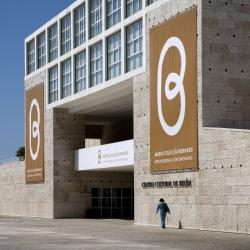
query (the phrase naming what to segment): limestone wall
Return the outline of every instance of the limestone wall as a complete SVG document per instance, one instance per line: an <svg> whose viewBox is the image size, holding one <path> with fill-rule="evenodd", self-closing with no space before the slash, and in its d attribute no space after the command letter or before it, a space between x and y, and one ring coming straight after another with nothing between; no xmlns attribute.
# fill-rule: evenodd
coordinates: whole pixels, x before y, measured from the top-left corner
<svg viewBox="0 0 250 250"><path fill-rule="evenodd" d="M203 104L203 126L238 128L250 129L250 103L249 99L250 93L250 73L249 69L250 65L250 38L249 34L250 20L250 5L249 0L241 0L243 1L233 0L225 1L220 0L202 1L202 45L203 68L202 72L203 76L202 100Z"/></svg>
<svg viewBox="0 0 250 250"><path fill-rule="evenodd" d="M16 161L0 165L0 215L18 216L37 217L46 217L44 218L52 217L52 205L51 201L49 197L49 192L48 188L43 188L46 186L43 184L31 184L27 185L25 182L25 162Z"/></svg>
<svg viewBox="0 0 250 250"><path fill-rule="evenodd" d="M4 165L0 165L0 215L22 216L33 217L53 218L54 214L53 213L53 110L46 110L45 106L44 123L44 132L45 136L44 147L44 163L45 179L44 183L32 184L26 184L25 179L25 162L12 162ZM45 72L41 72L25 82L25 91L39 84L44 84L45 80Z"/></svg>
<svg viewBox="0 0 250 250"><path fill-rule="evenodd" d="M202 36L206 36L204 28L201 23L202 18L201 13L206 14L205 6L210 2L214 4L223 1L202 1L203 7L200 1L183 0L185 1L169 1L158 10L153 11L148 17L147 25L148 29L181 12L185 11L194 5L198 7L197 31L198 47L197 59L198 63L198 92L199 110L198 114L199 136L199 170L186 172L169 172L158 174L150 174L150 89L149 60L147 66L147 73L134 78L134 123L135 157L134 173L135 177L135 223L159 225L159 217L155 215L155 209L160 197L164 197L170 206L171 214L168 218L168 225L172 227L179 227L180 222L183 228L203 229L247 233L250 229L250 200L249 196L250 184L250 131L246 130L211 128L204 127L203 118L215 115L218 110L215 106L217 104L211 104L202 110L202 98L210 98L206 94L202 97L202 93L206 92L209 84L217 85L222 90L218 94L226 95L227 91L224 91L220 78L214 78L214 83L207 79L207 74L202 74L202 68L206 67L208 60L212 60L212 55L207 55L205 46L202 42ZM148 189L142 189L142 182L181 180L186 178L192 180L192 188ZM243 93L242 84L240 78L239 92ZM237 98L238 92L229 92ZM235 9L236 13L241 6L236 5ZM226 1L235 5L237 1ZM215 41L211 38L206 43ZM237 70L237 62L235 62L235 70ZM239 115L245 112L244 108ZM224 11L223 17L227 16ZM149 47L146 52L149 53ZM236 46L240 47L240 43Z"/></svg>

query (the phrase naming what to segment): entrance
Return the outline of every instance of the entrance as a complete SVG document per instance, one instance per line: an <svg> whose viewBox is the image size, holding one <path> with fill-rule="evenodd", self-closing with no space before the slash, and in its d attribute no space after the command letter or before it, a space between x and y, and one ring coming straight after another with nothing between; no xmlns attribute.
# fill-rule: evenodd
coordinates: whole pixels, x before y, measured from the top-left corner
<svg viewBox="0 0 250 250"><path fill-rule="evenodd" d="M134 192L132 188L92 188L92 209L88 210L87 217L92 218L115 218L134 219Z"/></svg>

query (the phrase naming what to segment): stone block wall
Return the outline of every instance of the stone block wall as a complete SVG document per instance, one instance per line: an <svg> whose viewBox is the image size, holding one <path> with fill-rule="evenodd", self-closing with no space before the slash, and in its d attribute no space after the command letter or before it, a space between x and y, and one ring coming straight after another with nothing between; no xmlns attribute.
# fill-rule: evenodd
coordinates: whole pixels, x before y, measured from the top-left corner
<svg viewBox="0 0 250 250"><path fill-rule="evenodd" d="M249 72L250 62L249 58L250 56L250 2L247 0L229 0L225 1L219 0L206 0L202 2L202 38L203 82L202 94L203 112L203 126L250 129L250 103L249 99L250 93L250 70Z"/></svg>
<svg viewBox="0 0 250 250"><path fill-rule="evenodd" d="M205 94L209 84L217 85L219 89L222 84L218 77L212 82L207 80L207 74L201 74L205 71L206 63L214 57L206 53L206 44L215 41L211 38L203 44L205 34L203 21L201 13L206 12L203 7L209 2L223 2L221 1L195 1L186 0L182 1L169 1L158 9L149 14L147 20L147 30L152 27L194 6L198 7L197 31L198 51L197 55L198 69L198 120L199 170L195 171L155 173L151 175L150 168L150 80L149 70L150 62L147 63L147 73L141 75L134 78L134 128L135 150L134 182L135 194L135 224L159 225L159 218L155 213L156 206L160 197L164 197L170 207L171 214L168 218L168 226L178 228L180 224L184 228L249 233L250 227L250 201L249 197L250 181L250 165L249 161L250 131L245 130L204 127L203 118L210 115L216 115L217 109L211 104L205 108L207 95ZM188 179L192 181L192 187L186 188L142 189L142 182L170 181ZM241 87L244 81L239 84L239 92L245 92ZM226 95L226 89L221 95ZM235 3L238 1L227 1ZM147 32L147 41L149 37Z"/></svg>
<svg viewBox="0 0 250 250"><path fill-rule="evenodd" d="M0 215L20 216L35 217L53 218L53 146L53 110L47 110L45 109L44 120L45 138L44 146L45 164L44 168L45 174L45 179L44 183L34 184L26 184L25 179L25 162L13 162L0 165ZM44 84L45 80L45 71L28 80L25 84L25 91L39 84Z"/></svg>

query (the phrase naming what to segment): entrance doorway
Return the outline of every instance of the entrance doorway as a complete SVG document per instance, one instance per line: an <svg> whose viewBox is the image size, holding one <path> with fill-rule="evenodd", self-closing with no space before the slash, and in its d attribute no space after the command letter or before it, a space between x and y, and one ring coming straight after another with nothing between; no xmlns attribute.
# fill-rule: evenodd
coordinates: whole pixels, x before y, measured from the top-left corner
<svg viewBox="0 0 250 250"><path fill-rule="evenodd" d="M88 210L87 217L92 218L115 218L134 219L134 190L131 188L92 188L91 192L92 196L92 209Z"/></svg>

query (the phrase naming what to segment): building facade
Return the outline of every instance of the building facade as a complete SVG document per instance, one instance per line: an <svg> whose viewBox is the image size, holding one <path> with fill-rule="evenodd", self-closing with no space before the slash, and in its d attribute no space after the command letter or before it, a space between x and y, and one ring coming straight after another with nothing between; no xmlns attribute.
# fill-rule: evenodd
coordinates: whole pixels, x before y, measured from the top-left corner
<svg viewBox="0 0 250 250"><path fill-rule="evenodd" d="M250 129L249 82L250 78L249 65L250 47L249 43L250 5L246 0L238 1L160 0L156 1L136 0L78 0L25 39L26 146L26 157L25 164L14 163L1 168L1 196L5 203L0 209L0 214L53 218L85 217L96 218L133 218L136 224L159 225L159 219L155 214L156 205L161 196L168 202L171 212L167 222L169 226L176 227L248 233L250 228Z"/></svg>

